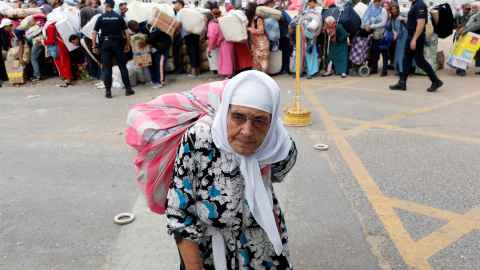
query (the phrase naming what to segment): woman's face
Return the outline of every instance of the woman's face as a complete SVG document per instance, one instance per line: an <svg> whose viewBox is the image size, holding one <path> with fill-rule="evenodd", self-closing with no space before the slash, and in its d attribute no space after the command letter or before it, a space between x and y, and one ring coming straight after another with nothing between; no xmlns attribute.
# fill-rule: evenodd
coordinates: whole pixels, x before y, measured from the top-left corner
<svg viewBox="0 0 480 270"><path fill-rule="evenodd" d="M236 105L231 105L227 119L227 135L229 144L231 145L235 152L241 155L250 155L261 146L269 129L269 124L271 121L271 116L269 113L256 109L248 107ZM250 120L245 120L245 118L254 119L255 124Z"/></svg>
<svg viewBox="0 0 480 270"><path fill-rule="evenodd" d="M379 2L381 1L374 1L374 5L377 9L379 7L381 3Z"/></svg>
<svg viewBox="0 0 480 270"><path fill-rule="evenodd" d="M476 5L472 5L472 13L475 14L478 12L478 7Z"/></svg>
<svg viewBox="0 0 480 270"><path fill-rule="evenodd" d="M398 8L395 6L394 5L391 9L392 14L395 16L398 14Z"/></svg>
<svg viewBox="0 0 480 270"><path fill-rule="evenodd" d="M207 23L208 21L208 19L206 15L204 15L204 22Z"/></svg>
<svg viewBox="0 0 480 270"><path fill-rule="evenodd" d="M384 3L383 6L383 8L387 10L388 11L390 7L389 7L388 3Z"/></svg>

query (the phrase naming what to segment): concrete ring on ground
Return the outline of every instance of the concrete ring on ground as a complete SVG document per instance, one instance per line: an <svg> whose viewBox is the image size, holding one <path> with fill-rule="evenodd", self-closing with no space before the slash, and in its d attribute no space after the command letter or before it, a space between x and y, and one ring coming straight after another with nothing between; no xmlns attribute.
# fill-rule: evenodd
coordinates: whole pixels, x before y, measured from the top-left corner
<svg viewBox="0 0 480 270"><path fill-rule="evenodd" d="M114 221L116 224L123 225L133 222L135 220L135 216L133 214L129 213L122 213L116 216L115 215ZM127 219L121 219L124 218L127 217Z"/></svg>
<svg viewBox="0 0 480 270"><path fill-rule="evenodd" d="M328 150L328 145L324 144L315 144L314 147L316 150L320 150L323 151Z"/></svg>

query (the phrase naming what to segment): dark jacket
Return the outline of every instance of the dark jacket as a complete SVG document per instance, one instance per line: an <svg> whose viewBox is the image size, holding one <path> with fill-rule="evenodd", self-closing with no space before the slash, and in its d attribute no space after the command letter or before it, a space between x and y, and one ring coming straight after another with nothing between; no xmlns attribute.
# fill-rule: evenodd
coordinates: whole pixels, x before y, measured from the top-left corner
<svg viewBox="0 0 480 270"><path fill-rule="evenodd" d="M170 36L159 29L155 27L148 24L147 24L140 29L142 29L142 33L147 35L147 39L145 41L146 43L151 45L152 46L159 52L164 55L170 47L171 46L172 40Z"/></svg>
<svg viewBox="0 0 480 270"><path fill-rule="evenodd" d="M280 38L284 38L287 36L288 32L288 25L285 13L285 11L278 7L276 7L274 8L282 12L282 15L280 20L278 21L279 25L280 34Z"/></svg>

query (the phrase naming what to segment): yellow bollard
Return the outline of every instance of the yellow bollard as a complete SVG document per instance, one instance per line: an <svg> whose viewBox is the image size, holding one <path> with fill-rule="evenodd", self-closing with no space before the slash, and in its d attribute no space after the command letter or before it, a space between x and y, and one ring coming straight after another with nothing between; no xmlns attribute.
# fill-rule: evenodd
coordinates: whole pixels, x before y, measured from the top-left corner
<svg viewBox="0 0 480 270"><path fill-rule="evenodd" d="M288 107L292 102L282 109L285 115L283 119L283 124L290 126L306 126L312 124L311 115L312 109L300 107L300 77L301 63L300 59L301 55L300 53L301 49L301 28L299 24L296 27L296 81L296 95L294 100L295 102L294 107Z"/></svg>

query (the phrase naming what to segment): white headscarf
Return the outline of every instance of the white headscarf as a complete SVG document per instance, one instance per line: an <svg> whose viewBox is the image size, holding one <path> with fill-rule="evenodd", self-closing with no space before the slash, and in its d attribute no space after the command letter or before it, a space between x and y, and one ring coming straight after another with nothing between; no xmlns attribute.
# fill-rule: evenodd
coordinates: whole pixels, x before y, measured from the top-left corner
<svg viewBox="0 0 480 270"><path fill-rule="evenodd" d="M221 105L214 120L212 128L212 138L215 145L223 152L232 155L232 161L231 170L238 166L245 182L245 195L250 209L255 219L266 232L270 241L273 245L277 256L281 254L283 247L274 216L272 195L270 186L265 186L261 176L260 167L284 160L287 156L291 146L291 140L279 117L281 94L279 87L271 77L259 71L245 71L238 75L228 82L223 93ZM235 152L228 141L227 132L227 118L230 104L245 106L262 110L271 113L271 125L261 146L250 155L241 155Z"/></svg>

